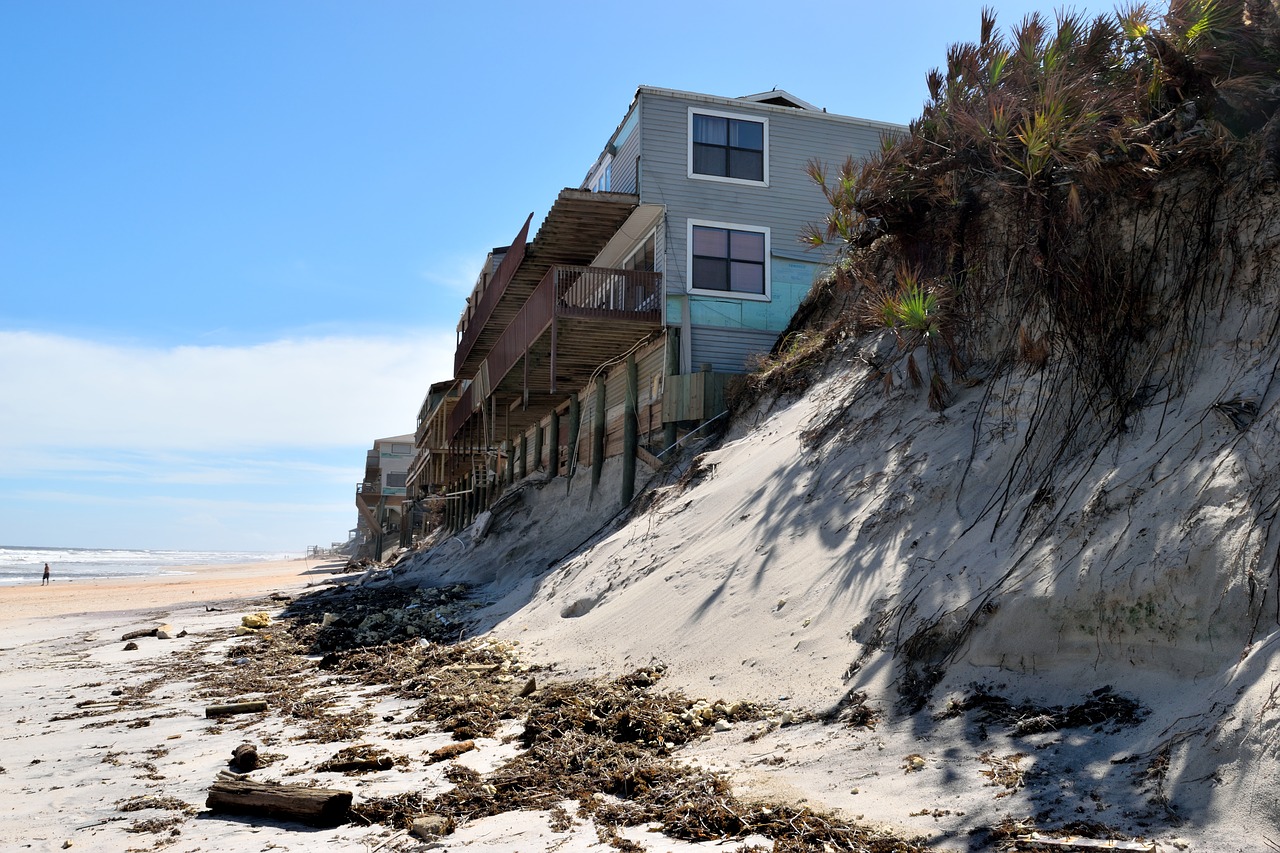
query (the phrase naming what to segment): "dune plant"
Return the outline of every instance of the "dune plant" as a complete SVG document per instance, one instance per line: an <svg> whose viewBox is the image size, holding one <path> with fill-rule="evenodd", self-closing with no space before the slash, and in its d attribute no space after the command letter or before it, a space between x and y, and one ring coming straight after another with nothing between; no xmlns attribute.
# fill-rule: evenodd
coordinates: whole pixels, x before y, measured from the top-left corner
<svg viewBox="0 0 1280 853"><path fill-rule="evenodd" d="M864 295L858 309L861 323L867 327L887 330L893 334L899 357L904 358L908 379L915 388L924 384L920 367L916 360L916 352L923 346L931 367L930 388L930 406L944 409L951 397L950 388L942 374L944 364L959 373L959 362L954 341L947 325L948 288L942 281L924 281L912 267L902 265L896 271L893 284L886 287L872 281L865 282ZM892 374L884 371L886 387L891 386Z"/></svg>
<svg viewBox="0 0 1280 853"><path fill-rule="evenodd" d="M889 140L860 166L848 160L832 179L814 162L808 170L833 207L828 220L805 235L812 245L835 243L852 252L887 234L899 261L953 271L945 313L929 302L930 288L910 290L901 274L892 289L867 288L862 320L896 331L905 347L909 333L927 340L936 330L913 332L907 316L929 328L928 318L948 315L947 333L981 327L977 319L997 304L1015 304L1038 315L1037 324L1054 331L1056 353L1088 365L1103 397L1121 402L1134 394L1128 364L1134 343L1145 336L1155 314L1151 284L1134 261L1125 266L1106 223L1099 220L1118 198L1141 199L1178 170L1222 170L1251 133L1264 130L1265 175L1280 176L1280 121L1271 119L1280 103L1280 13L1272 0L1171 0L1162 14L1146 3L1130 3L1111 15L1089 18L1078 13L1030 14L1001 34L993 10L982 11L978 39L950 47L944 66L927 74L928 100L905 136ZM966 223L992 205L1004 209L1009 267L996 276L981 270L981 287L969 283L967 254L984 252L972 241L995 238L966 231ZM1016 342L1015 328L1004 339Z"/></svg>

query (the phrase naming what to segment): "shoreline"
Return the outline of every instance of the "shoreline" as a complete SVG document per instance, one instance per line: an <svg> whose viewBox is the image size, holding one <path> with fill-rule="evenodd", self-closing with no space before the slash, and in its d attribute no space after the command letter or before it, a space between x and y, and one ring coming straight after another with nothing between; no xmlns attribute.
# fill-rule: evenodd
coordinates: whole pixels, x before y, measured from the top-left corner
<svg viewBox="0 0 1280 853"><path fill-rule="evenodd" d="M265 609L276 622L289 603L268 598L275 592L295 597L322 586L346 564L289 561L203 568L186 578L65 583L56 593L29 585L37 613L21 614L0 590L0 664L8 688L0 698L0 791L14 806L0 821L0 848L55 853L73 846L109 853L197 853L214 849L268 849L296 853L327 847L404 853L432 849L496 852L568 849L604 853L617 848L599 836L603 829L649 853L690 853L758 849L771 839L758 835L688 838L584 810L578 798L548 778L540 808L511 808L466 818L440 839L415 835L386 821L351 820L331 828L308 827L289 820L209 811L206 797L240 744L255 744L266 761L252 780L342 789L364 804L400 799L404 809L430 815L429 801L473 775L496 780L521 751L522 714L500 719L495 729L458 734L473 725L473 708L498 708L528 677L530 704L551 690L542 712L567 706L556 691L599 692L605 706L633 692L607 683L635 669L625 661L589 680L565 679L556 664L563 649L533 648L499 633L474 638L473 650L452 657L411 659L420 644L369 656L356 644L336 653L337 669L274 651L270 639L238 636L243 615ZM990 834L1030 795L1004 801L1015 789L983 777L998 765L1060 771L1065 762L1103 768L1130 742L1126 731L1072 747L1059 731L1018 738L997 727L975 738L980 722L957 714L921 740L913 717L896 720L871 706L868 724L822 721L781 697L761 718L728 721L733 694L693 692L668 709L662 697L673 684L662 681L637 720L721 710L722 719L685 744L653 757L724 775L742 808L811 810L852 827L895 835L910 849L943 848L977 828ZM207 707L255 699L272 701L263 713L210 719ZM354 752L390 756L393 764L350 770L326 766ZM122 632L166 623L181 631L171 639L144 636L126 646ZM1123 803L1099 781L1095 814ZM365 598L350 606L352 613L377 604ZM608 760L640 760L622 751ZM596 718L583 711L582 726Z"/></svg>
<svg viewBox="0 0 1280 853"><path fill-rule="evenodd" d="M346 561L320 562L297 558L286 560L166 567L166 571L182 571L178 574L89 579L58 579L56 573L48 586L36 582L0 586L0 626L5 646L64 635L75 630L74 626L60 625L50 632L44 628L53 619L107 621L141 617L145 612L164 611L173 619L177 611L243 602L273 592L294 595L341 571Z"/></svg>

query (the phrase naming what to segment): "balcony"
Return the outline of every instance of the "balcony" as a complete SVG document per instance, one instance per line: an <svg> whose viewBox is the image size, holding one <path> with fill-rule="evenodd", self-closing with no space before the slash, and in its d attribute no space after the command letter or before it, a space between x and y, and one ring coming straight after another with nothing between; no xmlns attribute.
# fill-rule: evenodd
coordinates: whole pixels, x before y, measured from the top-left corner
<svg viewBox="0 0 1280 853"><path fill-rule="evenodd" d="M560 400L585 386L597 368L663 327L663 290L661 273L558 264L550 266L540 283L493 346L479 371L480 381L471 384L450 416L449 435L455 437L466 421L488 398L496 398L511 415L510 425L518 428L542 417L544 407L530 400L539 396ZM528 414L516 415L515 402Z"/></svg>
<svg viewBox="0 0 1280 853"><path fill-rule="evenodd" d="M526 244L530 222L526 221L483 293L477 295L460 323L458 346L455 352L454 377L461 379L472 379L500 336L526 303L549 268L555 264L588 264L618 232L639 203L638 195L617 193L597 193L574 189L566 189L560 192L533 239Z"/></svg>
<svg viewBox="0 0 1280 853"><path fill-rule="evenodd" d="M482 331L488 327L494 311L503 297L512 278L524 259L529 226L532 219L531 213L510 246L484 291L476 299L469 317L465 317L455 354L455 376L462 367L480 338Z"/></svg>

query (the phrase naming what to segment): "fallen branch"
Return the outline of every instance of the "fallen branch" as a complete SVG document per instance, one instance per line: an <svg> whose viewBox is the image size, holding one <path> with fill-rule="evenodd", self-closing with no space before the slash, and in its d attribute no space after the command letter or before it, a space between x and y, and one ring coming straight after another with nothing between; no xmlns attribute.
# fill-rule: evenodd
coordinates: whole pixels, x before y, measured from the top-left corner
<svg viewBox="0 0 1280 853"><path fill-rule="evenodd" d="M293 820L314 826L336 826L346 821L353 797L349 791L308 787L296 785L271 785L248 781L218 780L210 787L206 803L210 810L221 813L255 815L287 820Z"/></svg>
<svg viewBox="0 0 1280 853"><path fill-rule="evenodd" d="M261 712L267 710L267 702L262 700L257 700L223 705L214 705L205 707L205 717L210 718L245 713Z"/></svg>

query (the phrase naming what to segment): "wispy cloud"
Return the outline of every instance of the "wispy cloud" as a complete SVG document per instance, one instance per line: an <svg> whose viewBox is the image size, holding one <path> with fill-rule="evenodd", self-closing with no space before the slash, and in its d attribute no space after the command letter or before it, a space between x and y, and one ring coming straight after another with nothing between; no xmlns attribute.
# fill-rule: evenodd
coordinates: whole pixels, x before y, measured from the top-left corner
<svg viewBox="0 0 1280 853"><path fill-rule="evenodd" d="M92 546L251 549L297 549L342 538L355 521L354 486L363 473L364 451L375 438L412 432L419 405L430 383L450 375L454 336L451 329L428 328L386 335L301 336L253 345L160 347L121 344L29 331L0 331L0 474L0 541Z"/></svg>
<svg viewBox="0 0 1280 853"><path fill-rule="evenodd" d="M429 384L451 374L452 330L426 329L396 337L333 337L281 340L257 345L156 348L112 344L34 332L0 332L0 397L10 402L0 412L0 450L12 453L58 450L62 459L88 448L127 449L148 455L167 450L232 450L240 448L313 448L368 444L377 437L412 431L417 409ZM43 457L56 465L58 455Z"/></svg>

